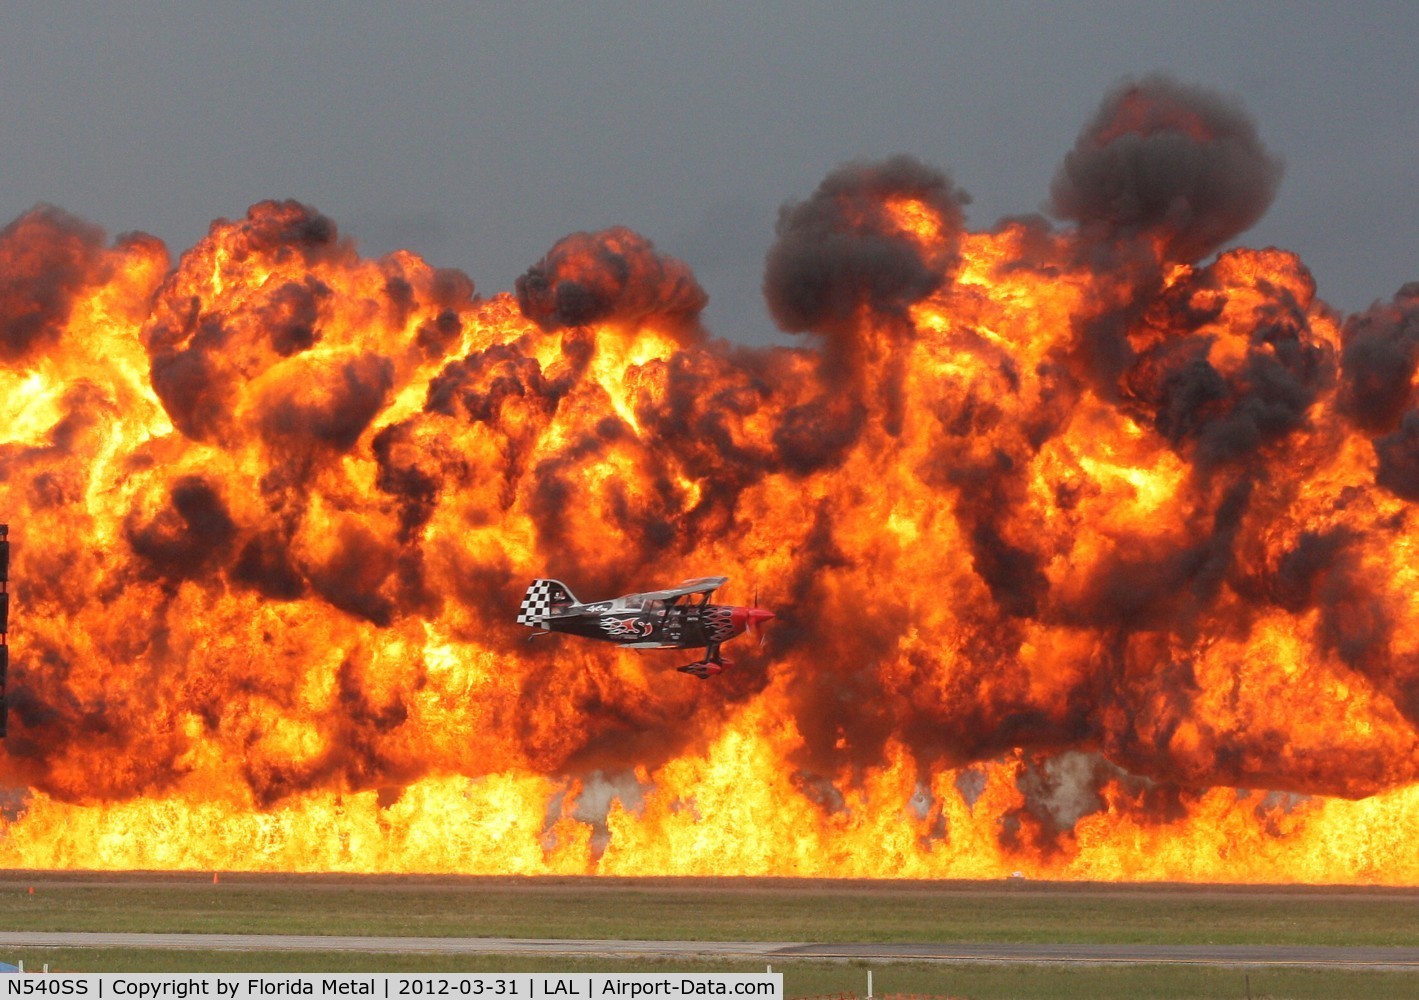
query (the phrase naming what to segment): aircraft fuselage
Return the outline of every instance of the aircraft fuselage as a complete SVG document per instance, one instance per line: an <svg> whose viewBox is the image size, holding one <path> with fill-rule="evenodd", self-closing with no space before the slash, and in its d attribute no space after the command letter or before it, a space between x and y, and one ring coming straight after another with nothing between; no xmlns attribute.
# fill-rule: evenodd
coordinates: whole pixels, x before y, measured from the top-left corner
<svg viewBox="0 0 1419 1000"><path fill-rule="evenodd" d="M547 630L613 642L632 648L687 648L725 642L743 633L748 626L753 609L717 604L655 600L633 603L618 599L614 601L558 608L554 606L541 625Z"/></svg>
<svg viewBox="0 0 1419 1000"><path fill-rule="evenodd" d="M702 659L676 669L703 679L718 674L733 663L720 655L720 644L747 631L758 631L759 626L776 616L765 609L708 603L710 594L726 581L724 577L710 577L687 581L670 589L629 595L605 601L584 603L577 601L565 584L557 580L535 579L524 596L517 619L519 624L544 631L575 635L637 649L705 647Z"/></svg>

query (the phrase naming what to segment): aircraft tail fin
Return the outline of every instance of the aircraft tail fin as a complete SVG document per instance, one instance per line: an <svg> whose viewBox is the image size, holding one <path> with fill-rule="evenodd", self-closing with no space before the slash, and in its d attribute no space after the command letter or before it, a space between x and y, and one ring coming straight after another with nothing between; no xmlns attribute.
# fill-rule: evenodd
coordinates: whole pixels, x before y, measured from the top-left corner
<svg viewBox="0 0 1419 1000"><path fill-rule="evenodd" d="M517 619L517 623L533 627L545 627L544 623L554 606L579 603L566 585L556 580L536 579L528 588L524 596Z"/></svg>

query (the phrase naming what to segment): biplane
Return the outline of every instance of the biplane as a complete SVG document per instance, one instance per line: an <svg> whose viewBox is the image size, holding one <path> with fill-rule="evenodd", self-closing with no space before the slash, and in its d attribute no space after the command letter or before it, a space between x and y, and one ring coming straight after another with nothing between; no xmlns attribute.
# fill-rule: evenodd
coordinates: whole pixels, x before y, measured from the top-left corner
<svg viewBox="0 0 1419 1000"><path fill-rule="evenodd" d="M720 674L734 663L720 654L721 644L747 631L761 636L760 627L776 616L766 609L708 603L711 595L728 580L727 576L689 580L667 589L626 595L609 600L581 603L560 580L537 579L527 588L516 622L546 632L566 633L609 642L631 649L693 648L704 646L703 658L676 669L681 672L703 679Z"/></svg>

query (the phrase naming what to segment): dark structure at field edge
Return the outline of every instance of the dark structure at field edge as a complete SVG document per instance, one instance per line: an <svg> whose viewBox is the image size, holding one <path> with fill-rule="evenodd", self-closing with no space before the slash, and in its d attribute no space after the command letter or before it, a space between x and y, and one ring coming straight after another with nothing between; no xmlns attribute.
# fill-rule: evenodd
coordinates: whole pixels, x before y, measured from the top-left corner
<svg viewBox="0 0 1419 1000"><path fill-rule="evenodd" d="M0 739L7 735L7 713L6 686L9 662L8 641L8 617L9 605L8 582L9 557L8 524L0 523Z"/></svg>

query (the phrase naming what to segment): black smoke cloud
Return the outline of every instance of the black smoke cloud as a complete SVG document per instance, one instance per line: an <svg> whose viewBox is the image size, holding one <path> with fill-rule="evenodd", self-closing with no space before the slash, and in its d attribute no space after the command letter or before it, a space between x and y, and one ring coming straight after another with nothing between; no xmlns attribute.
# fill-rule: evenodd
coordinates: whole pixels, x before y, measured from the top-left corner
<svg viewBox="0 0 1419 1000"><path fill-rule="evenodd" d="M1173 445L1190 454L1200 469L1247 461L1259 450L1280 442L1306 426L1313 404L1336 383L1336 361L1330 343L1314 336L1307 317L1315 287L1297 260L1294 289L1283 288L1264 280L1253 283L1257 301L1248 307L1251 314L1235 325L1246 330L1245 352L1239 362L1218 365L1212 354L1219 334L1214 320L1241 320L1220 289L1239 280L1231 263L1238 252L1228 252L1211 267L1191 275L1163 296L1145 328L1164 334L1156 343L1139 353L1124 378L1125 395L1145 404L1152 414L1153 427ZM1194 304L1216 298L1220 303L1215 310L1200 309Z"/></svg>
<svg viewBox="0 0 1419 1000"><path fill-rule="evenodd" d="M1378 463L1375 482L1401 498L1413 501L1419 500L1419 411L1411 410L1403 418L1395 431L1377 438L1374 442Z"/></svg>
<svg viewBox="0 0 1419 1000"><path fill-rule="evenodd" d="M1340 396L1340 408L1360 430L1373 434L1394 430L1414 398L1412 381L1419 364L1419 282L1411 282L1402 287L1390 303L1379 303L1347 320L1342 335L1341 365L1343 378Z"/></svg>
<svg viewBox="0 0 1419 1000"><path fill-rule="evenodd" d="M263 407L262 430L272 442L296 440L306 444L318 443L342 452L350 450L369 424L382 409L393 386L393 365L389 359L376 355L366 355L353 358L329 370L321 370L306 383L292 389L272 394Z"/></svg>
<svg viewBox="0 0 1419 1000"><path fill-rule="evenodd" d="M516 281L517 298L523 314L546 331L612 321L632 326L655 322L688 344L704 337L697 318L709 299L685 263L657 252L650 240L623 226L592 233L580 232L565 237Z"/></svg>
<svg viewBox="0 0 1419 1000"><path fill-rule="evenodd" d="M944 173L909 156L901 155L879 162L846 164L833 171L807 200L782 206L776 228L776 239L767 256L763 288L773 319L788 332L810 331L848 338L863 308L879 316L898 315L939 289L956 263L957 238L965 221L962 206L970 200ZM890 211L892 207L910 202L918 204L935 220L941 235L923 244Z"/></svg>
<svg viewBox="0 0 1419 1000"><path fill-rule="evenodd" d="M1419 367L1419 281L1405 284L1390 303L1379 303L1348 319L1342 332L1340 410L1354 426L1371 437L1377 461L1376 481L1379 486L1406 500L1419 500L1419 410L1415 398L1414 379Z"/></svg>
<svg viewBox="0 0 1419 1000"><path fill-rule="evenodd" d="M1161 74L1122 82L1106 98L1057 171L1051 187L1051 208L1056 215L1099 230L1107 237L1145 235L1157 241L1165 260L1196 261L1254 224L1268 208L1280 183L1283 163L1261 144L1254 121L1236 102L1207 89L1182 84Z"/></svg>
<svg viewBox="0 0 1419 1000"><path fill-rule="evenodd" d="M53 206L41 204L0 230L0 361L12 362L21 360L39 347L56 341L68 317L74 295L86 285L101 283L106 277L103 266L104 231Z"/></svg>
<svg viewBox="0 0 1419 1000"><path fill-rule="evenodd" d="M125 525L125 532L130 545L155 576L170 582L199 578L213 566L224 560L238 531L223 500L215 488L200 477L188 476L177 481L172 487L168 501L153 519L145 523L134 513L130 513Z"/></svg>

